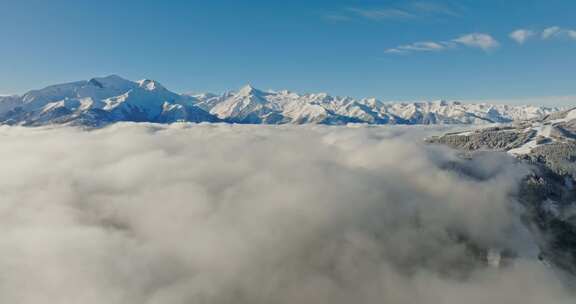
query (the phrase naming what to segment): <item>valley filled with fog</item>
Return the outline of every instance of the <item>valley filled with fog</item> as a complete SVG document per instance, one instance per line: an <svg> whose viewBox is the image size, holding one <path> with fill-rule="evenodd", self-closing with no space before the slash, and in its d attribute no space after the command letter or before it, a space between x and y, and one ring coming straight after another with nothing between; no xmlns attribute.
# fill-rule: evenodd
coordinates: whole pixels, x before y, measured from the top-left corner
<svg viewBox="0 0 576 304"><path fill-rule="evenodd" d="M524 210L516 200L522 179L531 172L529 167L506 153L475 153L465 157L445 146L425 144L424 138L455 129L446 127L382 126L278 126L180 123L171 125L120 123L92 131L69 127L0 127L0 230L0 303L168 304L193 303L303 303L479 304L484 303L574 303L574 296L554 268L538 260L538 239L521 221ZM514 258L505 263L503 255L495 262L489 259L492 251L513 253Z"/></svg>

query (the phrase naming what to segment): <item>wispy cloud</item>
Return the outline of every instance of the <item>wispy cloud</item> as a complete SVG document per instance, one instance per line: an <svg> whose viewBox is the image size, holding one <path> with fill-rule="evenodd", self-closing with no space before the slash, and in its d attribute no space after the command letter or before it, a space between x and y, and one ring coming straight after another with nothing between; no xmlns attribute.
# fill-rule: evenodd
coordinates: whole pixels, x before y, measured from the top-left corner
<svg viewBox="0 0 576 304"><path fill-rule="evenodd" d="M562 31L563 30L559 27L557 26L554 26L544 29L541 35L542 38L545 39L549 39L553 37L558 36Z"/></svg>
<svg viewBox="0 0 576 304"><path fill-rule="evenodd" d="M406 11L399 9L392 8L384 9L374 9L352 8L348 8L348 11L352 13L364 18L373 20L394 19L406 19L415 18L415 15Z"/></svg>
<svg viewBox="0 0 576 304"><path fill-rule="evenodd" d="M487 52L499 47L499 42L490 35L483 33L471 33L469 34L463 35L451 40L443 41L424 41L403 45L388 49L385 52L389 54L406 54L414 52L439 52L457 48L461 46L472 48L477 48Z"/></svg>
<svg viewBox="0 0 576 304"><path fill-rule="evenodd" d="M482 33L473 33L465 35L458 38L453 40L453 41L469 47L479 48L485 51L489 51L498 47L499 47L499 42L490 35Z"/></svg>
<svg viewBox="0 0 576 304"><path fill-rule="evenodd" d="M557 38L566 38L576 40L576 30L574 29L568 29L557 26L553 26L547 28L543 30L542 34L542 38L546 40L546 39Z"/></svg>
<svg viewBox="0 0 576 304"><path fill-rule="evenodd" d="M411 44L401 45L395 48L390 49L386 50L386 53L393 54L405 54L413 52L438 52L443 51L454 48L456 44L452 42L443 42L425 41L420 42L416 42Z"/></svg>
<svg viewBox="0 0 576 304"><path fill-rule="evenodd" d="M519 44L524 44L528 39L532 37L536 34L534 31L525 29L519 29L514 31L508 36Z"/></svg>
<svg viewBox="0 0 576 304"><path fill-rule="evenodd" d="M433 15L443 15L452 16L456 17L461 15L456 9L452 7L445 4L435 2L421 1L417 1L410 4L410 7L415 11L426 14Z"/></svg>
<svg viewBox="0 0 576 304"><path fill-rule="evenodd" d="M407 1L400 5L396 5L376 7L348 7L335 14L331 13L324 15L324 19L331 21L349 21L355 19L365 19L374 21L391 20L408 20L429 17L440 16L445 17L447 16L452 17L461 16L459 10L452 6L443 3L421 0L423 1Z"/></svg>

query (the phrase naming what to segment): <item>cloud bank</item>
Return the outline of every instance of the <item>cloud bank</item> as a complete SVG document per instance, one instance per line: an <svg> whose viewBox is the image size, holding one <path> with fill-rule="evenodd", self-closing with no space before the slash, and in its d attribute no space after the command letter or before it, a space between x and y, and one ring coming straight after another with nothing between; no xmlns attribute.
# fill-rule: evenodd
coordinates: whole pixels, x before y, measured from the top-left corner
<svg viewBox="0 0 576 304"><path fill-rule="evenodd" d="M419 141L435 129L374 127L349 128L268 126L118 124L102 130L87 132L71 128L43 129L0 127L0 194L1 237L0 242L0 303L120 303L124 304L217 303L444 303L574 303L550 270L535 260L529 236L516 219L512 196L527 169L506 155L486 154L466 162L442 147L424 147ZM509 268L489 268L472 257L467 242L488 248L510 248L521 255Z"/></svg>

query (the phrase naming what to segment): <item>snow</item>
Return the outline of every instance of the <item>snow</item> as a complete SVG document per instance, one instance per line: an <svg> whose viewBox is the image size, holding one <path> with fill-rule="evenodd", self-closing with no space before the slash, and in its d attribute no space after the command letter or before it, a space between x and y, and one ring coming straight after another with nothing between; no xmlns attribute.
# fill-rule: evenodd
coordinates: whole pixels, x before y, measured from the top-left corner
<svg viewBox="0 0 576 304"><path fill-rule="evenodd" d="M254 93L255 91L255 89L250 85L246 85L239 90L237 95L242 96L248 96Z"/></svg>
<svg viewBox="0 0 576 304"><path fill-rule="evenodd" d="M139 86L139 87L149 91L160 90L164 89L164 87L157 82L153 80L145 79L142 80L138 81L137 82Z"/></svg>
<svg viewBox="0 0 576 304"><path fill-rule="evenodd" d="M560 118L548 121L543 122L533 122L529 127L525 128L523 132L536 132L535 139L530 141L519 147L509 150L508 153L518 156L530 153L533 149L539 146L552 143L559 140L553 136L552 137L552 132L557 124L567 122L571 120L576 119L576 109L566 112L565 118Z"/></svg>
<svg viewBox="0 0 576 304"><path fill-rule="evenodd" d="M571 120L576 119L576 109L572 109L574 110L569 111L567 114L565 119L567 120Z"/></svg>
<svg viewBox="0 0 576 304"><path fill-rule="evenodd" d="M537 142L536 140L532 140L521 146L517 148L509 150L508 153L514 155L524 155L530 153L532 149L538 146Z"/></svg>
<svg viewBox="0 0 576 304"><path fill-rule="evenodd" d="M202 101L202 96L198 96L202 105L214 104L208 110L222 118L237 118L250 112L257 115L264 109L268 109L293 120L301 121L301 117L313 117L331 115L330 113L371 123L375 121L387 121L391 118L395 120L401 119L410 121L414 123L420 123L423 118L430 119L438 123L461 123L465 124L478 123L507 122L530 118L539 118L558 109L540 107L479 104L480 105L443 101L404 103L385 103L373 98L356 100L349 97L334 97L325 93L309 94L299 94L287 91L270 91L264 93L250 86L245 86L236 93L231 93L221 96L217 102L213 96ZM312 110L314 113L304 114ZM247 100L243 98L255 97ZM252 104L257 102L259 106Z"/></svg>
<svg viewBox="0 0 576 304"><path fill-rule="evenodd" d="M20 105L31 113L47 114L56 109L64 107L75 112L96 109L116 113L118 119L122 119L124 110L130 111L135 110L144 113L150 117L154 117L164 111L182 110L178 105L197 108L223 119L234 121L241 121L247 118L265 120L271 117L276 121L292 123L345 123L349 122L419 124L425 123L442 124L480 124L508 122L530 118L539 118L559 109L542 107L480 104L465 104L455 101L438 100L430 102L422 101L416 102L388 103L374 98L356 99L349 97L332 96L326 93L300 94L286 90L264 92L249 85L243 86L240 90L219 95L212 94L186 95L173 93L154 80L146 79L134 82L115 75L93 78L87 81L81 81L51 86L38 90L31 91L20 97L11 97L10 102L0 103L0 114ZM568 117L576 117L576 111L568 113Z"/></svg>

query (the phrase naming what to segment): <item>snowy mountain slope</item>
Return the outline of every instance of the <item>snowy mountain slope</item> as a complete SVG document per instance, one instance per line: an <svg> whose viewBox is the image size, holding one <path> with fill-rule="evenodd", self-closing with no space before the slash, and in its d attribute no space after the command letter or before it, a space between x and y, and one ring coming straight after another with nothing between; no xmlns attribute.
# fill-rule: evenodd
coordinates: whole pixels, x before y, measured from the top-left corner
<svg viewBox="0 0 576 304"><path fill-rule="evenodd" d="M19 96L0 96L0 113L6 112L12 109L18 105L21 101Z"/></svg>
<svg viewBox="0 0 576 304"><path fill-rule="evenodd" d="M38 90L34 90L8 101L0 100L0 122L6 124L33 125L58 124L72 124L94 126L100 126L117 121L127 121L170 122L181 120L198 122L205 121L218 121L218 119L195 105L196 101L191 97L177 94L172 92L153 80L144 80L133 82L112 74L112 76L51 86Z"/></svg>
<svg viewBox="0 0 576 304"><path fill-rule="evenodd" d="M547 264L552 265L560 271L566 271L576 277L576 206L576 107L548 115L541 119L536 119L520 122L513 125L487 128L458 133L451 133L428 139L430 143L442 144L466 151L488 150L505 152L531 165L532 173L523 180L516 199L523 205L525 222L536 237L541 251L540 258Z"/></svg>
<svg viewBox="0 0 576 304"><path fill-rule="evenodd" d="M198 106L223 119L243 123L293 123L297 124L314 123L342 124L350 122L377 124L467 124L502 123L520 120L540 118L559 109L545 107L478 104L465 104L457 102L436 101L432 102L397 103L386 103L373 98L361 99L357 100L349 97L334 97L325 93L315 94L299 94L287 91L273 92L264 92L247 85L238 92L230 92L219 96L213 95L193 95L199 101Z"/></svg>
<svg viewBox="0 0 576 304"><path fill-rule="evenodd" d="M576 146L576 108L560 111L547 115L540 119L535 119L519 121L515 124L495 127L459 133L452 133L439 137L431 138L430 141L449 145L461 149L472 151L482 149L505 151L510 154L516 156L530 155L536 150L540 150L555 146L563 145Z"/></svg>
<svg viewBox="0 0 576 304"><path fill-rule="evenodd" d="M481 104L466 104L444 101L404 103L386 103L374 98L356 99L348 97L335 97L325 93L313 94L299 94L287 91L262 91L247 85L236 92L228 92L220 95L210 94L190 95L171 92L156 81L150 80L132 81L113 75L89 80L50 86L39 90L33 90L21 96L0 97L0 124L12 124L33 126L51 124L68 124L94 126L101 126L118 121L139 121L169 123L177 121L204 122L222 121L236 123L273 124L323 124L338 125L350 123L389 124L478 124L540 118L557 110L556 108Z"/></svg>

